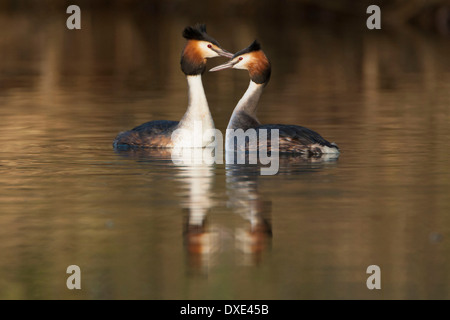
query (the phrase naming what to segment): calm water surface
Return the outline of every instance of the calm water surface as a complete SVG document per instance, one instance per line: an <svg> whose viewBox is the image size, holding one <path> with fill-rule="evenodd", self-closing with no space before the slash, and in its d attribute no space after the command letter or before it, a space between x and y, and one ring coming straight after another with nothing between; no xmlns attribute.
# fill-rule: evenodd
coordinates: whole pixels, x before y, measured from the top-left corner
<svg viewBox="0 0 450 320"><path fill-rule="evenodd" d="M261 177L258 166L176 166L168 158L145 153L114 152L111 143L117 133L153 119L180 120L187 104L186 82L179 68L179 55L184 42L179 33L190 21L179 17L138 22L132 16L102 13L101 19L92 17L79 33L63 28L65 16L48 18L38 29L28 14L2 14L0 44L0 274L0 299L450 299L450 123L450 46L447 38L410 31L374 34L342 28L311 28L290 20L283 25L284 39L271 32L270 24L233 21L231 34L227 29L231 21L209 22L209 31L227 50L238 51L258 37L272 62L273 76L260 102L259 117L263 123L291 123L309 127L340 146L342 153L338 161L310 161L282 157L279 175ZM225 129L233 107L248 85L246 72L229 70L204 75L203 81L217 129ZM82 273L82 290L67 290L67 266L79 265ZM368 265L380 265L382 290L367 290ZM209 68L224 61L219 59L208 62ZM153 30L166 30L164 36Z"/></svg>

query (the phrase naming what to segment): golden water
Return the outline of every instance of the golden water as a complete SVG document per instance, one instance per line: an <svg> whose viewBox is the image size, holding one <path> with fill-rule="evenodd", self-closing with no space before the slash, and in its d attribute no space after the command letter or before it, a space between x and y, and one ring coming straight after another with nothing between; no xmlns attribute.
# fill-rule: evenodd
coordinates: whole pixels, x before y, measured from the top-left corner
<svg viewBox="0 0 450 320"><path fill-rule="evenodd" d="M65 29L66 14L34 17L32 13L0 13L0 299L424 299L450 299L450 44L448 38L409 30L371 32L353 27L309 26L290 20L281 24L226 18L208 22L208 30L227 50L238 51L258 37L272 63L273 74L259 105L259 119L264 123L290 123L309 127L340 146L342 153L337 162L307 162L284 158L278 176L260 176L255 168L243 166L184 167L141 154L116 153L112 147L113 138L119 132L153 119L180 120L187 103L185 79L179 68L179 57L184 41L180 35L183 27L196 21L176 16L142 19L129 13L83 12L83 27L79 32ZM232 109L248 85L248 75L243 71L228 70L216 73L204 73L203 82L217 129L225 130ZM81 267L81 290L66 289L66 267L74 264ZM367 290L367 267L374 264L381 267L381 290ZM209 68L224 61L219 59L207 62ZM188 226L194 220L204 221L199 227Z"/></svg>

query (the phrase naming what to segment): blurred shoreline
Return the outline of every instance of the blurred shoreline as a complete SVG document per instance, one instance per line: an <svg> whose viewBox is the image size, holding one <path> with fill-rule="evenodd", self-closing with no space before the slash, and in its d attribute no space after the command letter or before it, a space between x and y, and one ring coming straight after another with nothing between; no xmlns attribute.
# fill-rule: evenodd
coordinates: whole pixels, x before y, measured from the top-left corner
<svg viewBox="0 0 450 320"><path fill-rule="evenodd" d="M83 10L133 12L136 16L151 17L174 15L179 15L201 20L205 19L243 18L274 22L286 20L298 20L308 23L325 24L329 23L336 24L347 23L362 24L369 16L366 12L367 7L371 5L377 5L381 8L382 24L397 27L412 25L417 28L445 35L450 35L450 3L445 0L424 1L420 0L364 0L355 2L351 0L284 0L280 1L260 0L227 0L205 1L171 0L98 0L94 1L84 0L71 1L67 0L5 0L0 3L0 12L20 12L27 11L35 15L43 16L53 12L59 12L73 4L78 5Z"/></svg>

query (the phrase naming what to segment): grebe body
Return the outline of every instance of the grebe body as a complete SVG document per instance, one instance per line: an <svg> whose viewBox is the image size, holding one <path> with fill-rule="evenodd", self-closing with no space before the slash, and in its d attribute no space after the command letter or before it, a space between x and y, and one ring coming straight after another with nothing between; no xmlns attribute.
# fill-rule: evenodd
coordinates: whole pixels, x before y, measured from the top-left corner
<svg viewBox="0 0 450 320"><path fill-rule="evenodd" d="M234 55L221 48L218 42L206 33L206 25L197 25L193 27L186 27L183 32L183 36L187 41L182 51L180 64L183 72L186 76L188 87L188 106L186 112L180 121L160 120L150 121L140 125L128 131L122 132L118 134L113 143L114 148L127 148L131 147L146 148L161 148L192 147L192 137L185 132L195 132L194 127L201 124L201 131L197 134L202 134L201 141L201 147L207 146L210 142L210 139L204 138L203 132L214 129L214 124L204 90L201 77L206 68L206 59L222 56L230 58Z"/></svg>
<svg viewBox="0 0 450 320"><path fill-rule="evenodd" d="M173 147L173 142L171 137L173 133L177 128L179 124L179 121L162 120L154 120L140 125L128 131L120 133L114 140L114 147L119 148L135 147L150 148L168 148Z"/></svg>

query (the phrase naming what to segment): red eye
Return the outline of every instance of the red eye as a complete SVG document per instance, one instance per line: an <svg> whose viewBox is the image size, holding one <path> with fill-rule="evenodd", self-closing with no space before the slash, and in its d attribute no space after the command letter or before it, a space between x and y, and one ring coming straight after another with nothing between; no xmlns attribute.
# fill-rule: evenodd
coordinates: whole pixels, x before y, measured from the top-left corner
<svg viewBox="0 0 450 320"><path fill-rule="evenodd" d="M243 57L239 57L239 60L243 60Z"/></svg>
<svg viewBox="0 0 450 320"><path fill-rule="evenodd" d="M210 44L207 45L208 48L212 48L212 45Z"/></svg>

